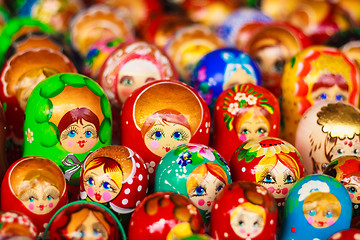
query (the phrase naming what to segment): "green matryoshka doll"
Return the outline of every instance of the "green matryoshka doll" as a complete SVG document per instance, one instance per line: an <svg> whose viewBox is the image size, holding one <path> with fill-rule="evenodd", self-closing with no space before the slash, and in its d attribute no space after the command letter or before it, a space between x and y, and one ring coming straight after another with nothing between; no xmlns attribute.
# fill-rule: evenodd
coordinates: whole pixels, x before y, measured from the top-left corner
<svg viewBox="0 0 360 240"><path fill-rule="evenodd" d="M230 170L227 164L217 151L207 146L200 144L195 144L187 143L174 148L163 157L156 169L155 176L155 192L166 191L174 192L188 197L195 205L199 209L205 223L209 222L211 210L218 194L222 189L223 187L231 182Z"/></svg>
<svg viewBox="0 0 360 240"><path fill-rule="evenodd" d="M112 121L110 104L103 90L96 82L89 78L79 74L69 73L60 73L52 76L44 80L36 86L29 97L25 111L25 116L24 129L25 133L24 142L24 156L40 156L48 158L54 161L63 171L68 184L78 188L82 164L87 155L97 149L111 144Z"/></svg>

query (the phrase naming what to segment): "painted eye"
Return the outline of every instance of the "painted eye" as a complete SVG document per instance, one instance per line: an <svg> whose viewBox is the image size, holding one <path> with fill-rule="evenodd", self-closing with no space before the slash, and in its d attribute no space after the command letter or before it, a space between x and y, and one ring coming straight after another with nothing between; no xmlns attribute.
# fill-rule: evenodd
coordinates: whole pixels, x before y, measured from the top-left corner
<svg viewBox="0 0 360 240"><path fill-rule="evenodd" d="M205 189L203 187L199 186L195 189L196 194L199 196L206 194L205 193Z"/></svg>
<svg viewBox="0 0 360 240"><path fill-rule="evenodd" d="M217 187L217 190L218 192L223 189L223 187L225 186L221 185Z"/></svg>
<svg viewBox="0 0 360 240"><path fill-rule="evenodd" d="M177 140L181 138L181 133L177 132L174 132L173 137L173 138Z"/></svg>
<svg viewBox="0 0 360 240"><path fill-rule="evenodd" d="M102 185L105 190L109 190L111 187L110 183L106 182L105 181Z"/></svg>
<svg viewBox="0 0 360 240"><path fill-rule="evenodd" d="M257 221L253 223L253 225L256 229L259 225Z"/></svg>
<svg viewBox="0 0 360 240"><path fill-rule="evenodd" d="M88 138L90 138L92 134L91 131L86 131L85 133L85 137Z"/></svg>
<svg viewBox="0 0 360 240"><path fill-rule="evenodd" d="M359 149L354 149L353 154L357 154L355 155L359 154Z"/></svg>
<svg viewBox="0 0 360 240"><path fill-rule="evenodd" d="M268 174L264 177L263 182L266 183L274 183L275 182L273 178L270 174Z"/></svg>
<svg viewBox="0 0 360 240"><path fill-rule="evenodd" d="M242 130L240 133L243 134L248 134L249 133L247 129Z"/></svg>
<svg viewBox="0 0 360 240"><path fill-rule="evenodd" d="M338 153L339 155L343 154L344 150L342 149L338 149L337 151L337 155Z"/></svg>
<svg viewBox="0 0 360 240"><path fill-rule="evenodd" d="M322 93L320 96L321 101L322 100L326 100L327 98L327 94L326 93Z"/></svg>
<svg viewBox="0 0 360 240"><path fill-rule="evenodd" d="M243 226L244 224L244 222L243 221L239 221L239 226Z"/></svg>
<svg viewBox="0 0 360 240"><path fill-rule="evenodd" d="M101 234L102 233L98 230L94 229L93 234L95 236L100 236Z"/></svg>
<svg viewBox="0 0 360 240"><path fill-rule="evenodd" d="M47 197L47 201L48 199L49 201L53 199L54 198L50 195L48 195Z"/></svg>
<svg viewBox="0 0 360 240"><path fill-rule="evenodd" d="M91 176L88 180L88 184L91 186L95 185L94 184L94 180Z"/></svg>
<svg viewBox="0 0 360 240"><path fill-rule="evenodd" d="M68 136L72 138L75 137L76 133L74 130L70 130L72 131L69 131Z"/></svg>
<svg viewBox="0 0 360 240"><path fill-rule="evenodd" d="M290 175L289 174L286 178L286 183L293 183L294 181L293 177Z"/></svg>
<svg viewBox="0 0 360 240"><path fill-rule="evenodd" d="M29 196L29 201L32 202L34 202L35 198L31 196L30 198Z"/></svg>
<svg viewBox="0 0 360 240"><path fill-rule="evenodd" d="M156 131L154 134L154 135L156 139L160 139L164 136L163 135L160 131Z"/></svg>
<svg viewBox="0 0 360 240"><path fill-rule="evenodd" d="M148 77L145 81L146 83L149 82L157 80L153 77Z"/></svg>
<svg viewBox="0 0 360 240"><path fill-rule="evenodd" d="M316 211L314 210L310 210L308 214L310 215L308 216L312 216L312 217L316 215Z"/></svg>
<svg viewBox="0 0 360 240"><path fill-rule="evenodd" d="M333 214L331 211L327 211L329 212L326 212L326 216L327 218L331 218Z"/></svg>
<svg viewBox="0 0 360 240"><path fill-rule="evenodd" d="M356 188L354 187L350 187L348 188L347 188L349 192L349 193L353 193L353 194L357 192Z"/></svg>
<svg viewBox="0 0 360 240"><path fill-rule="evenodd" d="M130 76L123 76L120 80L120 84L121 84L125 86L130 86L134 85L134 82L132 77Z"/></svg>
<svg viewBox="0 0 360 240"><path fill-rule="evenodd" d="M338 101L344 101L344 96L342 95L338 95L340 94L336 95L335 100Z"/></svg>
<svg viewBox="0 0 360 240"><path fill-rule="evenodd" d="M256 131L260 134L262 134L266 132L267 131L263 128L260 128Z"/></svg>
<svg viewBox="0 0 360 240"><path fill-rule="evenodd" d="M277 60L274 65L274 68L276 72L281 73L282 73L284 69L285 61L283 60Z"/></svg>

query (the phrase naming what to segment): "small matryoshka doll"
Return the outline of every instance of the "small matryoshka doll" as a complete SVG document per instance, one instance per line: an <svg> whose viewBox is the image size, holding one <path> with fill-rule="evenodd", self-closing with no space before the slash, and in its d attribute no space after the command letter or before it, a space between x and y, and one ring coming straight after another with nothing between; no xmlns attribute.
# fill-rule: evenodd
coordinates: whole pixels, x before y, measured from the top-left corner
<svg viewBox="0 0 360 240"><path fill-rule="evenodd" d="M350 197L345 187L338 181L330 176L315 174L303 178L296 183L290 191L285 203L285 215L284 222L281 227L281 234L277 238L281 240L296 239L313 239L326 240L335 233L350 228L351 214L352 209Z"/></svg>
<svg viewBox="0 0 360 240"><path fill-rule="evenodd" d="M134 209L146 195L148 187L148 173L144 162L139 155L135 153L130 149L123 146L112 145L98 149L89 155L84 162L81 174L80 183L80 198L100 203L108 207L122 219L122 224L127 228L124 219L129 218Z"/></svg>
<svg viewBox="0 0 360 240"><path fill-rule="evenodd" d="M80 10L84 7L82 0L32 0L22 0L23 5L17 10L18 16L23 17L31 17L40 21L48 24L52 26L56 30L63 33L67 34L69 24L72 17Z"/></svg>
<svg viewBox="0 0 360 240"><path fill-rule="evenodd" d="M203 217L204 222L208 223L210 219L211 210L218 194L223 188L227 184L231 183L230 169L222 157L213 149L201 144L191 144L187 143L179 146L167 153L162 159L157 167L155 175L155 192L168 191L184 195L189 198L200 211Z"/></svg>
<svg viewBox="0 0 360 240"><path fill-rule="evenodd" d="M100 240L125 240L126 238L124 229L117 217L107 208L100 203L85 201L75 201L64 206L53 216L46 229L44 235L46 239L81 240L93 239Z"/></svg>
<svg viewBox="0 0 360 240"><path fill-rule="evenodd" d="M190 85L193 72L194 69L199 60L208 53L217 49L225 46L225 44L210 28L203 25L195 24L180 29L176 32L173 38L166 47L166 51L173 62L179 74L181 80L186 83Z"/></svg>
<svg viewBox="0 0 360 240"><path fill-rule="evenodd" d="M349 229L343 230L336 233L331 236L328 240L358 240L360 236L360 231L359 229L351 228Z"/></svg>
<svg viewBox="0 0 360 240"><path fill-rule="evenodd" d="M178 240L196 234L202 234L205 232L201 215L199 211L191 201L186 197L182 195L170 192L157 192L148 196L144 199L141 202L136 208L131 218L129 229L128 239L131 240L143 239L152 240Z"/></svg>
<svg viewBox="0 0 360 240"><path fill-rule="evenodd" d="M238 146L247 140L252 138L265 136L278 137L279 133L280 117L280 111L279 104L274 95L264 88L249 83L245 84L236 85L228 89L221 93L216 102L215 106L213 122L214 134L211 140L211 146L216 149L225 160L229 162L232 155Z"/></svg>
<svg viewBox="0 0 360 240"><path fill-rule="evenodd" d="M45 228L44 224L47 224L56 211L66 204L68 201L68 197L65 179L61 170L54 162L49 159L41 157L26 157L20 159L10 166L5 175L1 188L1 207L2 211L18 211L28 216L36 226L39 232L43 232Z"/></svg>
<svg viewBox="0 0 360 240"><path fill-rule="evenodd" d="M208 105L211 112L213 111L216 100L223 91L237 84L248 83L259 85L261 85L261 78L259 69L254 60L250 58L247 54L234 48L220 48L222 49L215 50L205 55L198 63L195 69L192 81L192 85L204 99Z"/></svg>
<svg viewBox="0 0 360 240"><path fill-rule="evenodd" d="M113 8L103 4L97 4L99 5L94 5L77 13L74 18L72 18L70 27L71 45L77 50L81 56L85 57L91 47L95 42L112 38L122 38L126 40L133 38L134 32L133 26L124 12L120 10Z"/></svg>
<svg viewBox="0 0 360 240"><path fill-rule="evenodd" d="M226 42L228 47L235 47L239 49L243 49L251 35L261 26L265 25L271 22L271 18L266 15L259 10L251 8L242 8L235 11L228 16L222 24L218 27L216 31L219 36Z"/></svg>
<svg viewBox="0 0 360 240"><path fill-rule="evenodd" d="M20 212L14 211L9 211L7 212L0 212L0 239L12 239L31 240L35 240L37 237L37 229L28 216Z"/></svg>
<svg viewBox="0 0 360 240"><path fill-rule="evenodd" d="M343 184L349 192L353 207L353 216L360 216L360 207L359 209L360 203L360 156L343 156L337 158L332 162L328 166L324 171L324 174L328 175L333 177Z"/></svg>
<svg viewBox="0 0 360 240"><path fill-rule="evenodd" d="M281 108L283 119L282 137L286 140L293 144L295 143L295 135L298 124L302 116L307 109L313 105L325 100L342 101L347 102L357 107L359 100L359 70L355 63L343 53L335 48L323 46L313 46L305 49L300 52L293 58L286 63L282 79L282 97Z"/></svg>
<svg viewBox="0 0 360 240"><path fill-rule="evenodd" d="M177 80L177 73L168 56L159 48L155 45L142 41L135 41L131 42L126 42L120 45L107 59L103 64L100 70L97 81L103 88L113 106L119 109L121 108L125 101L131 94L136 89L148 82L156 80Z"/></svg>
<svg viewBox="0 0 360 240"><path fill-rule="evenodd" d="M360 156L360 110L353 106L352 105L340 102L325 102L314 105L307 110L301 119L296 134L295 148L297 148L303 159L306 175L314 173L323 173L328 164L332 162L334 159L345 155Z"/></svg>
<svg viewBox="0 0 360 240"><path fill-rule="evenodd" d="M211 235L214 239L219 240L225 239L238 240L242 239L246 240L259 239L273 240L277 237L275 236L277 223L277 209L274 198L266 188L256 183L245 181L237 181L226 186L218 196L217 200L215 201L211 216L211 223L210 227L211 231Z"/></svg>
<svg viewBox="0 0 360 240"><path fill-rule="evenodd" d="M258 28L257 32L250 37L247 44L244 49L257 63L260 69L262 77L262 86L271 91L276 97L280 97L281 93L281 79L285 64L285 63L301 50L310 45L310 39L299 29L289 24L282 22L277 22L265 25Z"/></svg>
<svg viewBox="0 0 360 240"><path fill-rule="evenodd" d="M91 79L79 74L65 73L51 76L37 85L33 91L28 101L25 112L25 121L24 125L25 133L24 156L41 156L46 157L52 160L61 167L68 183L74 187L72 194L78 194L79 188L80 171L82 166L83 161L90 152L111 144L112 121L110 104L104 92L98 84Z"/></svg>
<svg viewBox="0 0 360 240"><path fill-rule="evenodd" d="M177 146L186 143L198 143L208 145L209 141L210 127L210 113L203 99L190 87L183 83L175 81L157 81L149 83L138 89L128 98L122 110L121 121L121 143L140 155L145 161L150 177L149 185L153 186L155 170L161 158L172 149Z"/></svg>
<svg viewBox="0 0 360 240"><path fill-rule="evenodd" d="M289 143L278 138L264 137L251 139L242 144L234 153L229 164L231 171L233 181L249 181L259 183L268 189L273 195L277 203L277 207L283 207L289 191L298 180L303 177L304 169L300 156L296 149Z"/></svg>

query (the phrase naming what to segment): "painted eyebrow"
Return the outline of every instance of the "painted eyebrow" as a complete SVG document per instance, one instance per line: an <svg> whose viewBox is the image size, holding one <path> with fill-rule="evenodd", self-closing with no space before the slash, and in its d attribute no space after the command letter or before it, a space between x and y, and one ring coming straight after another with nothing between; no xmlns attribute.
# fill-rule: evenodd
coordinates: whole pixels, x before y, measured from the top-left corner
<svg viewBox="0 0 360 240"><path fill-rule="evenodd" d="M90 124L86 124L88 125L83 126L83 128L89 127L96 128L94 127Z"/></svg>

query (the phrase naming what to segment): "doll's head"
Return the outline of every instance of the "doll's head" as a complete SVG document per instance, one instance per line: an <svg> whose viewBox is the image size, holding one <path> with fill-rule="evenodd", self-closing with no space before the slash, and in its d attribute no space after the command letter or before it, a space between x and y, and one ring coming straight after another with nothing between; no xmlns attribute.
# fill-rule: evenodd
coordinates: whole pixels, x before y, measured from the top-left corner
<svg viewBox="0 0 360 240"><path fill-rule="evenodd" d="M349 97L349 88L348 84L343 75L338 74L326 73L328 74L323 74L317 79L312 88L311 92L311 96L314 103L315 104L322 101L326 100L335 101L342 101L347 102Z"/></svg>

